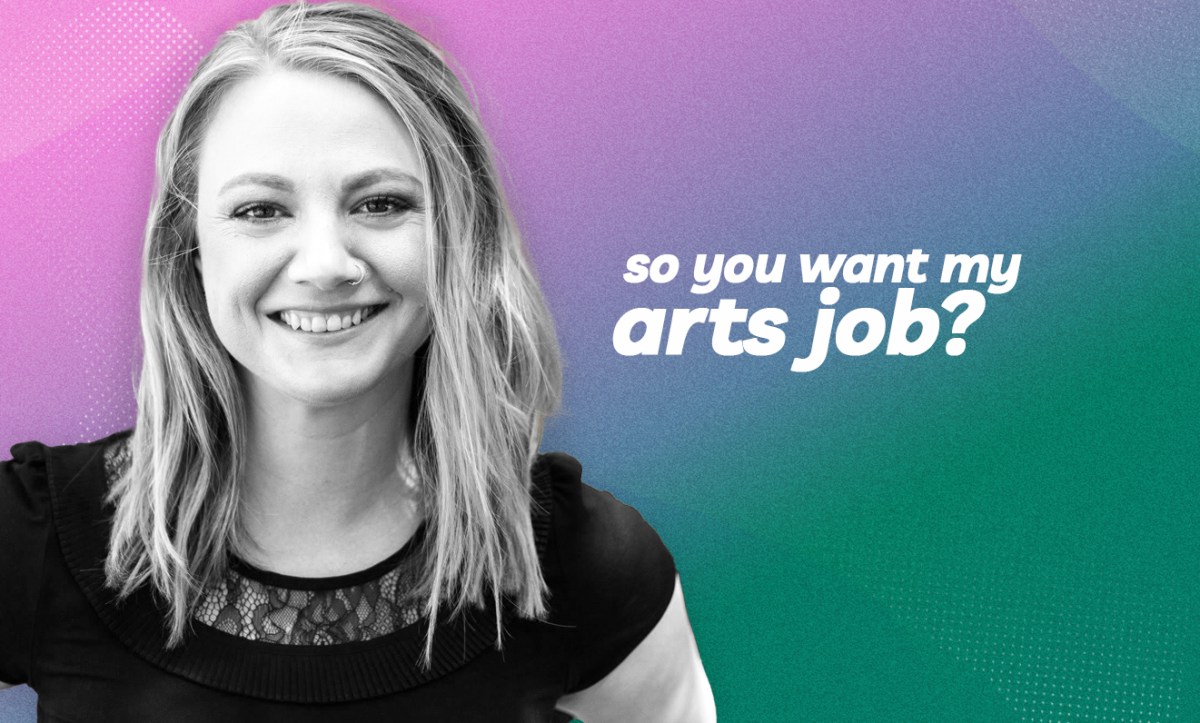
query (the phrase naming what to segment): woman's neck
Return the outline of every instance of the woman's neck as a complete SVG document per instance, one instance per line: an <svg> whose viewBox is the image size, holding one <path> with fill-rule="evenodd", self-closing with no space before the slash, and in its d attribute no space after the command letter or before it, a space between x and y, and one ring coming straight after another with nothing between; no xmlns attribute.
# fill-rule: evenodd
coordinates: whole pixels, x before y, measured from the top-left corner
<svg viewBox="0 0 1200 723"><path fill-rule="evenodd" d="M248 435L241 501L242 525L248 536L246 548L238 551L253 564L280 573L308 577L333 576L365 568L391 554L414 533L422 517L421 494L411 462L409 414L412 382L412 366L407 366L392 379L344 403L318 407L287 397L258 380L246 380Z"/></svg>

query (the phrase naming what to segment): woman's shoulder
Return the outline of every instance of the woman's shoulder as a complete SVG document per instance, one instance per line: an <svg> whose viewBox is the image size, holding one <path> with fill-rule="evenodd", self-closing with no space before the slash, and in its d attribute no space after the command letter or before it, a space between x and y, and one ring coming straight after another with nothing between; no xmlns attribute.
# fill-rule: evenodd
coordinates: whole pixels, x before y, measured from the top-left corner
<svg viewBox="0 0 1200 723"><path fill-rule="evenodd" d="M127 461L127 443L130 431L122 431L94 441L67 445L49 445L34 441L19 443L10 448L11 459L0 462L0 514L10 515L22 510L23 515L46 519L53 517L67 501L74 501L73 507L84 506L90 508L102 506L109 483Z"/></svg>
<svg viewBox="0 0 1200 723"><path fill-rule="evenodd" d="M540 455L534 468L535 504L548 508L550 542L560 561L586 565L586 569L601 577L625 575L636 578L641 574L653 574L655 570L669 568L670 575L674 576L674 563L660 537L637 510L621 501L609 492L585 483L582 464L572 456L558 451ZM539 487L542 499L538 498Z"/></svg>
<svg viewBox="0 0 1200 723"><path fill-rule="evenodd" d="M543 570L550 593L549 602L555 622L569 627L575 653L569 690L579 690L596 682L620 663L655 626L669 605L675 586L676 570L672 556L654 528L634 509L610 494L584 482L582 464L562 452L541 455L534 467L535 532L543 549Z"/></svg>
<svg viewBox="0 0 1200 723"><path fill-rule="evenodd" d="M13 445L10 449L10 459L0 462L0 469L6 484L16 483L32 492L51 483L69 485L77 483L80 477L91 471L104 471L122 463L126 456L126 449L131 430L123 430L100 439L76 444L50 445L37 441L24 442Z"/></svg>
<svg viewBox="0 0 1200 723"><path fill-rule="evenodd" d="M11 459L0 462L0 544L10 549L28 549L25 545L34 544L30 536L40 537L54 530L61 536L70 530L72 520L79 526L97 528L107 520L103 514L110 482L128 461L127 444L130 431L122 431L94 441L65 445L49 445L34 441L15 444L10 451Z"/></svg>
<svg viewBox="0 0 1200 723"><path fill-rule="evenodd" d="M11 458L0 463L0 514L3 519L19 511L41 518L47 513L49 498L45 460L47 447L39 442L25 442L13 445L10 451Z"/></svg>
<svg viewBox="0 0 1200 723"><path fill-rule="evenodd" d="M94 510L101 507L107 486L104 471L106 454L121 437L115 435L92 443L54 447L37 442L20 443L11 448L11 458L0 463L0 580L4 581L0 602L0 679L8 683L26 682L30 674L38 621L38 606L45 577L45 568L50 550L55 549L55 529L66 515L84 513L83 520L95 520Z"/></svg>
<svg viewBox="0 0 1200 723"><path fill-rule="evenodd" d="M87 473L99 462L99 470L103 472L105 463L111 464L115 453L121 449L128 434L126 430L95 441L78 444L53 446L36 441L21 442L10 448L10 459L0 461L0 509L9 513L19 510L42 517L48 515L52 497L52 483L62 486L81 486L92 480ZM103 483L105 475L101 473L99 482Z"/></svg>

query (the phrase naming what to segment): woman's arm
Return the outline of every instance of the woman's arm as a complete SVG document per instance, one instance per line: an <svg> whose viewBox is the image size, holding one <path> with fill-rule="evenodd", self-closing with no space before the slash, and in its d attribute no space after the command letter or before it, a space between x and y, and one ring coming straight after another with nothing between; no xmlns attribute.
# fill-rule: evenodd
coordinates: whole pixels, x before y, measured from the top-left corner
<svg viewBox="0 0 1200 723"><path fill-rule="evenodd" d="M677 575L673 595L663 616L652 630L616 668L594 685L561 698L556 707L588 723L637 723L643 721L658 723L705 723L716 720L715 704L686 612L681 586Z"/></svg>

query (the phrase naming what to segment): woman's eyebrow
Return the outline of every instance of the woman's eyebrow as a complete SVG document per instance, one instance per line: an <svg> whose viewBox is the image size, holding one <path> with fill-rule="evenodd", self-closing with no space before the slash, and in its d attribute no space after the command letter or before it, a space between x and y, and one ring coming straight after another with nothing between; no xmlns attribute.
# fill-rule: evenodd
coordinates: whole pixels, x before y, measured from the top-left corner
<svg viewBox="0 0 1200 723"><path fill-rule="evenodd" d="M261 185L283 191L293 191L293 185L289 180L279 175L263 173L245 173L234 177L225 183L217 193L222 194L235 187L246 185Z"/></svg>
<svg viewBox="0 0 1200 723"><path fill-rule="evenodd" d="M410 186L415 190L419 191L424 187L419 179L410 174L398 169L386 168L379 168L366 171L350 177L343 183L343 192L353 192L383 181L397 181Z"/></svg>

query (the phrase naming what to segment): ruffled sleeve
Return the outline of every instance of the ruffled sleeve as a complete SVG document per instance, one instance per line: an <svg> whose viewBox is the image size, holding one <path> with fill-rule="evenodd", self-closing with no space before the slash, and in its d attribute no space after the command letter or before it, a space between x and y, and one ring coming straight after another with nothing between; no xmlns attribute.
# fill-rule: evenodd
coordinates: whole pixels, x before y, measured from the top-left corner
<svg viewBox="0 0 1200 723"><path fill-rule="evenodd" d="M12 447L12 460L0 463L0 681L12 684L28 682L31 672L37 620L37 607L42 577L42 570L48 538L51 533L50 500L43 449L39 444L27 443Z"/></svg>
<svg viewBox="0 0 1200 723"><path fill-rule="evenodd" d="M566 692L580 691L599 681L620 664L653 629L664 613L673 595L676 571L673 559L655 530L633 509L608 494L581 482L581 464L567 454L545 454L540 460L552 483L552 518L549 545L556 568L547 578L551 586L551 604L567 627L569 657Z"/></svg>

